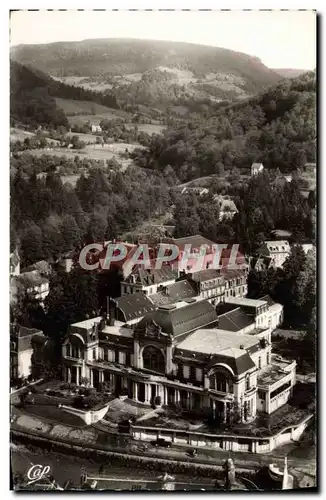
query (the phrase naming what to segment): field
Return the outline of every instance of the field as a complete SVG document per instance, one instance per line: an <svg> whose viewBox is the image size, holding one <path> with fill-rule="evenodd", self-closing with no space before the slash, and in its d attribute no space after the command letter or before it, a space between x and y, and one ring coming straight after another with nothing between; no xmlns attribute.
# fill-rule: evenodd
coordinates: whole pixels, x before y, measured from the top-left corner
<svg viewBox="0 0 326 500"><path fill-rule="evenodd" d="M139 132L143 132L149 134L149 135L154 134L162 134L163 132L166 128L167 127L163 125L151 124L137 124ZM132 129L134 128L136 124L132 123L128 123L124 126L128 129Z"/></svg>
<svg viewBox="0 0 326 500"><path fill-rule="evenodd" d="M141 148L143 147L137 144L119 143L114 143L105 148L97 147L94 145L88 145L82 150L73 150L65 148L61 148L53 149L49 152L42 149L37 149L28 151L33 155L40 157L45 154L61 157L64 156L70 159L74 159L77 155L81 159L86 158L94 160L101 160L105 161L110 160L115 157L122 166L122 170L124 170L130 166L134 162L130 159L120 158L120 156L127 148L129 152L136 148Z"/></svg>
<svg viewBox="0 0 326 500"><path fill-rule="evenodd" d="M24 141L25 138L30 138L35 136L35 134L31 132L26 131L22 129L16 128L11 128L10 131L10 140L13 142L20 140L20 141Z"/></svg>
<svg viewBox="0 0 326 500"><path fill-rule="evenodd" d="M56 98L56 105L63 110L71 124L84 124L85 122L90 121L95 124L99 124L100 121L104 119L116 119L120 117L125 118L131 118L131 114L121 110L111 108L92 102L58 98Z"/></svg>
<svg viewBox="0 0 326 500"><path fill-rule="evenodd" d="M68 133L67 136L72 137L72 136L76 136L82 141L86 143L96 143L96 135L90 134L77 133L71 132L72 133Z"/></svg>

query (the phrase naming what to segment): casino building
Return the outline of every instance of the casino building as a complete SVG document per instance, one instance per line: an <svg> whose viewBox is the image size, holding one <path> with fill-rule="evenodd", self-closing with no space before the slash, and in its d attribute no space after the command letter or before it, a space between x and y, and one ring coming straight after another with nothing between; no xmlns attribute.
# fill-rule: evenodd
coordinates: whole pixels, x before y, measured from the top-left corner
<svg viewBox="0 0 326 500"><path fill-rule="evenodd" d="M286 361L272 354L271 330L282 322L282 306L276 305L267 296L262 300L254 300L241 297L231 297L216 307L208 300L192 293L190 288L182 285L172 291L178 299L171 297L171 290L167 300L156 291L154 300L140 291L108 301L108 314L72 324L62 348L63 374L65 381L80 384L87 379L91 386L98 387L100 383L107 382L117 396L125 396L141 405L179 405L183 408L200 413L204 410L211 412L220 422L226 422L232 412L237 412L243 422L256 418L257 411L271 413L285 403L291 395L295 381L295 362Z"/></svg>

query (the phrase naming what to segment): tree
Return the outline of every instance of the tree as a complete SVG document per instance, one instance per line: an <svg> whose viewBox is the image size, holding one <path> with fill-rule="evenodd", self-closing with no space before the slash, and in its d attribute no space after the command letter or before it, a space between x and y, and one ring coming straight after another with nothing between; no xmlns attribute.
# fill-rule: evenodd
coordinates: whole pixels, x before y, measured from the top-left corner
<svg viewBox="0 0 326 500"><path fill-rule="evenodd" d="M63 217L62 222L62 227L61 231L64 244L63 251L68 251L74 249L80 243L81 237L81 231L78 226L74 217L68 214Z"/></svg>
<svg viewBox="0 0 326 500"><path fill-rule="evenodd" d="M43 244L42 232L39 226L32 222L30 222L22 234L21 244L22 260L22 265L28 265L38 261L42 259L44 255Z"/></svg>

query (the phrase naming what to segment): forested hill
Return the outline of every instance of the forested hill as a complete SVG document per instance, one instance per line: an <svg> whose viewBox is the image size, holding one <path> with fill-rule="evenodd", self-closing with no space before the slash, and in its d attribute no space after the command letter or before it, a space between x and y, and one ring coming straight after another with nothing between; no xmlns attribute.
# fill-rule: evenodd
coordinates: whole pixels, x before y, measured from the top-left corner
<svg viewBox="0 0 326 500"><path fill-rule="evenodd" d="M187 123L170 127L162 137L153 137L148 151L136 152L136 159L141 166L161 170L172 167L180 180L184 182L199 177L214 174L223 175L224 170L230 170L234 167L248 169L253 162L263 162L264 166L271 169L279 168L283 172L290 172L306 163L315 161L316 147L316 72L308 72L294 79L285 80L254 98L231 105L222 105L214 109L207 107L205 114L193 114Z"/></svg>
<svg viewBox="0 0 326 500"><path fill-rule="evenodd" d="M181 98L186 99L190 97L223 99L253 95L270 85L277 83L282 77L276 72L266 67L258 58L223 48L176 42L129 39L101 39L76 42L61 42L42 45L22 45L12 48L11 54L14 59L24 64L31 65L59 78L76 77L89 77L94 84L97 80L112 85L119 98L124 99L130 97L132 103L153 105L161 100L172 102Z"/></svg>
<svg viewBox="0 0 326 500"><path fill-rule="evenodd" d="M68 126L67 118L62 110L57 107L54 97L58 97L66 99L82 100L95 102L114 108L118 107L116 100L112 95L94 92L77 87L67 85L55 80L46 74L34 68L27 67L15 61L11 61L10 72L10 100L11 122L15 121L34 126L40 125L55 128L62 125Z"/></svg>

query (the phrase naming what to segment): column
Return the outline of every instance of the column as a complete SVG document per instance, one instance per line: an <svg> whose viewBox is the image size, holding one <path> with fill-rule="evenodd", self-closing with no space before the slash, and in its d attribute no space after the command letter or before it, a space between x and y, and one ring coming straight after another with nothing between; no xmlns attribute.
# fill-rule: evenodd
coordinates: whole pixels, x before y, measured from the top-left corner
<svg viewBox="0 0 326 500"><path fill-rule="evenodd" d="M90 368L90 386L93 387L93 369Z"/></svg>
<svg viewBox="0 0 326 500"><path fill-rule="evenodd" d="M164 400L163 403L165 405L169 404L168 403L168 391L167 387L163 387Z"/></svg>
<svg viewBox="0 0 326 500"><path fill-rule="evenodd" d="M151 391L151 385L149 384L145 384L145 403L148 404L150 403Z"/></svg>
<svg viewBox="0 0 326 500"><path fill-rule="evenodd" d="M103 383L104 379L104 375L103 370L100 370L99 373L99 382L102 383Z"/></svg>
<svg viewBox="0 0 326 500"><path fill-rule="evenodd" d="M224 401L223 408L223 423L226 423L226 407L227 403L225 402Z"/></svg>
<svg viewBox="0 0 326 500"><path fill-rule="evenodd" d="M80 367L76 366L76 385L79 386L79 368Z"/></svg>
<svg viewBox="0 0 326 500"><path fill-rule="evenodd" d="M214 419L216 416L216 401L214 400L212 400L213 417Z"/></svg>
<svg viewBox="0 0 326 500"><path fill-rule="evenodd" d="M137 382L133 382L133 399L136 401L138 401L138 384Z"/></svg>
<svg viewBox="0 0 326 500"><path fill-rule="evenodd" d="M175 404L180 403L180 390L176 389L175 390Z"/></svg>
<svg viewBox="0 0 326 500"><path fill-rule="evenodd" d="M67 379L68 383L71 383L71 368L69 367L67 367Z"/></svg>

